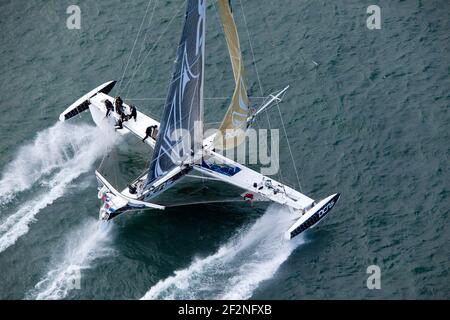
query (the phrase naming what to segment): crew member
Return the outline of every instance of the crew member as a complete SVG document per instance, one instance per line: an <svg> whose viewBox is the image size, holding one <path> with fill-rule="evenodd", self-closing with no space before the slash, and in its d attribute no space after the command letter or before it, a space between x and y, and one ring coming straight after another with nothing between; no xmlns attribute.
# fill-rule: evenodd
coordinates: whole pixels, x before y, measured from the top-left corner
<svg viewBox="0 0 450 320"><path fill-rule="evenodd" d="M135 106L134 105L130 105L130 114L129 118L131 119L134 118L135 123L137 119L137 111Z"/></svg>
<svg viewBox="0 0 450 320"><path fill-rule="evenodd" d="M122 117L124 113L123 110L123 101L119 96L115 98L115 110L118 115Z"/></svg>
<svg viewBox="0 0 450 320"><path fill-rule="evenodd" d="M114 107L112 103L107 99L106 101L105 99L105 103L104 101L107 110L105 118L106 117L108 117L110 113L110 112L114 110Z"/></svg>
<svg viewBox="0 0 450 320"><path fill-rule="evenodd" d="M157 131L157 125L151 125L153 126L149 126L146 130L146 135L143 139L142 141L145 142L145 140L149 137L154 138L152 139L156 139L155 136L155 131Z"/></svg>
<svg viewBox="0 0 450 320"><path fill-rule="evenodd" d="M124 122L125 122L129 120L130 118L130 116L126 114L124 106L123 109L121 110L123 110L120 116L120 117L123 123Z"/></svg>

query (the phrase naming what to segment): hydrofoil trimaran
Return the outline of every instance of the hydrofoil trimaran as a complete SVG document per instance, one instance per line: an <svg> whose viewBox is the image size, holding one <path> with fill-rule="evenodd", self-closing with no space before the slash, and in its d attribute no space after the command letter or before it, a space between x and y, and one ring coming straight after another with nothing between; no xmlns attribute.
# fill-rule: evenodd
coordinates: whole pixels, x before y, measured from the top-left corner
<svg viewBox="0 0 450 320"><path fill-rule="evenodd" d="M167 207L199 203L211 203L233 201L272 201L288 207L297 220L286 233L286 238L290 239L318 223L334 206L341 195L334 194L318 202L282 183L261 174L216 152L245 141L245 132L251 125L255 117L270 105L281 100L287 88L269 96L265 103L256 111L251 111L243 74L243 64L238 35L229 0L217 0L217 6L228 48L235 81L235 89L227 112L216 134L203 137L203 104L206 0L187 0L187 7L182 35L177 51L174 70L161 123L138 111L136 119L123 122L123 128L116 131L121 134L132 133L140 139L145 137L147 128L155 125L160 129L157 138L150 137L144 141L153 150L149 169L134 180L124 190L118 190L97 170L96 175L100 183L99 196L103 202L100 212L100 219L109 220L126 211L149 208L162 210ZM107 95L113 88L116 82L110 81L96 88L82 97L59 115L61 121L65 121L88 109L97 126L113 128L120 116L115 112L111 112L107 118L105 100L114 103L114 97ZM124 108L130 107L124 103Z"/></svg>

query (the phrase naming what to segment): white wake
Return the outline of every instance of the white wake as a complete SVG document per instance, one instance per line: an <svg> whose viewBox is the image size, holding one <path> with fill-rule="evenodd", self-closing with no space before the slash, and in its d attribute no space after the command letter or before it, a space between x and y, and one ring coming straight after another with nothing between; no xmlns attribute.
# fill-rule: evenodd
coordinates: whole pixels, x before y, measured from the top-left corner
<svg viewBox="0 0 450 320"><path fill-rule="evenodd" d="M283 235L293 222L292 217L288 210L272 205L267 209L266 213L249 228L239 234L227 244L223 246L214 254L205 258L198 258L186 269L176 271L174 275L157 283L148 291L142 299L247 299L251 297L253 292L262 281L269 279L273 276L279 267L289 256L295 248L305 242L301 236L289 241L284 239Z"/></svg>
<svg viewBox="0 0 450 320"><path fill-rule="evenodd" d="M51 173L55 170L65 166L66 162L73 158L75 153L88 142L92 135L93 131L93 127L86 125L75 125L67 123L58 122L53 126L38 133L33 142L21 147L14 158L4 169L0 181L0 204L5 204L12 200L19 192L24 191L30 188L43 177Z"/></svg>
<svg viewBox="0 0 450 320"><path fill-rule="evenodd" d="M107 135L99 128L86 125L62 123L58 123L38 134L34 142L21 148L16 157L5 169L0 184L0 200L4 204L14 198L18 193L35 186L39 186L33 196L21 204L15 212L6 217L0 222L0 253L12 245L22 236L29 231L29 226L35 219L38 212L52 203L63 195L72 182L82 174L90 170L97 159L106 152L109 147L114 143L114 135Z"/></svg>
<svg viewBox="0 0 450 320"><path fill-rule="evenodd" d="M111 245L113 233L113 225L109 222L102 222L92 219L90 219L79 228L68 234L66 241L67 245L63 253L53 257L57 262L26 296L27 299L52 300L63 299L73 290L81 290L83 285L81 277L81 272L92 267L96 260L114 253Z"/></svg>

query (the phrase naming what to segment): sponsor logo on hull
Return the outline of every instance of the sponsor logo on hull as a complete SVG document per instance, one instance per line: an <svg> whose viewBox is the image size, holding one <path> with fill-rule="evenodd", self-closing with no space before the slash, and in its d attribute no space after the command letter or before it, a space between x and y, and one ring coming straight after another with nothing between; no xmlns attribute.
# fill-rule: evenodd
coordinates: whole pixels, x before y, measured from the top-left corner
<svg viewBox="0 0 450 320"><path fill-rule="evenodd" d="M311 215L305 221L298 226L293 230L288 232L288 238L291 239L298 235L307 229L313 226L326 216L335 205L339 198L341 194L336 194L328 201L324 204L317 208L315 207L311 209L312 213L308 212L304 215ZM304 217L300 218L301 219Z"/></svg>

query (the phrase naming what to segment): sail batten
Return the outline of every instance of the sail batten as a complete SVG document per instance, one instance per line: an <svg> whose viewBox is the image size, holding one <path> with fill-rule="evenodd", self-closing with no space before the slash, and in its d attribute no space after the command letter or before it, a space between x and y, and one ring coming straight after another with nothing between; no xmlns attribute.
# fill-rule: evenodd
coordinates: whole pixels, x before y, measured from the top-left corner
<svg viewBox="0 0 450 320"><path fill-rule="evenodd" d="M231 63L235 82L235 89L227 112L219 128L221 135L217 135L214 144L217 148L222 149L233 147L242 142L245 137L245 132L247 128L247 120L249 113L249 101L244 79L244 68L239 39L229 0L217 0L219 16L221 20L224 32Z"/></svg>
<svg viewBox="0 0 450 320"><path fill-rule="evenodd" d="M204 60L205 32L205 0L187 0L187 5L183 30L177 50L174 69L161 121L161 126L150 165L148 177L145 186L146 190L155 180L161 177L195 153L201 148L202 134L203 108Z"/></svg>

